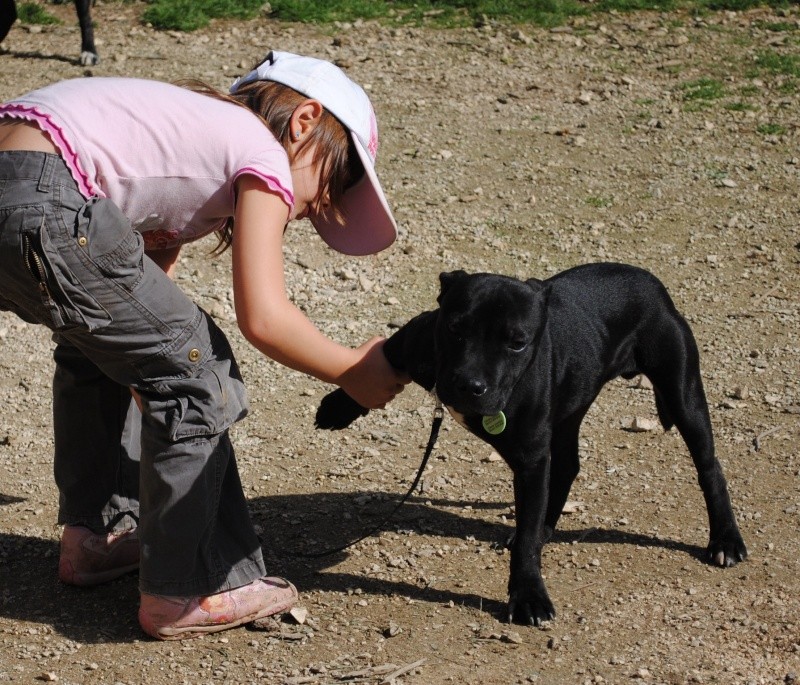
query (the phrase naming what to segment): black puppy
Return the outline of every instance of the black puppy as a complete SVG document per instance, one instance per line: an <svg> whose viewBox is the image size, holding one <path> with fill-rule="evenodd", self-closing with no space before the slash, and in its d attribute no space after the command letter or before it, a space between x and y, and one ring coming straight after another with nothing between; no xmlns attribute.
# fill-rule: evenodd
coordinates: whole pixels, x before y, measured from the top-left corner
<svg viewBox="0 0 800 685"><path fill-rule="evenodd" d="M95 46L91 13L91 0L74 0L81 32L81 45L80 64L84 66L96 65L100 60ZM5 38L17 17L15 0L0 0L0 43Z"/></svg>
<svg viewBox="0 0 800 685"><path fill-rule="evenodd" d="M691 329L676 309L663 284L654 275L630 265L603 263L576 267L543 281L532 279L525 281L493 274L442 273L438 310L419 314L388 339L383 349L389 362L427 390L434 390L443 404L474 434L493 446L513 470L517 528L511 547L508 620L537 625L556 616L540 572L541 548L551 538L579 468L579 429L584 416L604 384L614 378L645 374L653 384L658 415L665 430L676 425L689 448L706 502L710 527L707 557L711 563L729 567L746 558L747 552L733 513L721 465L715 456L712 430L699 367L699 354ZM324 398L317 412L318 428L341 428L367 412L339 389Z"/></svg>

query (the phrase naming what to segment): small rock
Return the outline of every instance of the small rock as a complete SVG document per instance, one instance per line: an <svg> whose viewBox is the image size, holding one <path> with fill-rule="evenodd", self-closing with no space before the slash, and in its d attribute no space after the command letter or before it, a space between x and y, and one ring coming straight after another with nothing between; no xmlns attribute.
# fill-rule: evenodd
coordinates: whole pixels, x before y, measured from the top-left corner
<svg viewBox="0 0 800 685"><path fill-rule="evenodd" d="M522 30L516 29L509 35L513 40L527 45L531 43L532 39L526 34Z"/></svg>
<svg viewBox="0 0 800 685"><path fill-rule="evenodd" d="M738 386L733 389L731 394L731 398L739 400L744 400L748 398L750 394L749 389L745 386Z"/></svg>
<svg viewBox="0 0 800 685"><path fill-rule="evenodd" d="M635 417L631 419L621 421L623 430L626 430L632 432L646 432L654 430L659 426L658 421L639 417Z"/></svg>
<svg viewBox="0 0 800 685"><path fill-rule="evenodd" d="M302 607L294 607L287 613L293 618L295 622L301 625L305 623L308 613L307 609Z"/></svg>
<svg viewBox="0 0 800 685"><path fill-rule="evenodd" d="M256 619L250 625L253 629L268 632L281 632L281 622L273 616L267 616L267 617Z"/></svg>
<svg viewBox="0 0 800 685"><path fill-rule="evenodd" d="M383 628L382 634L386 637L394 637L402 632L402 628L394 622L390 622L387 627Z"/></svg>
<svg viewBox="0 0 800 685"><path fill-rule="evenodd" d="M578 501L567 501L564 505L562 511L563 514L570 514L575 513L581 510L584 506L584 502Z"/></svg>

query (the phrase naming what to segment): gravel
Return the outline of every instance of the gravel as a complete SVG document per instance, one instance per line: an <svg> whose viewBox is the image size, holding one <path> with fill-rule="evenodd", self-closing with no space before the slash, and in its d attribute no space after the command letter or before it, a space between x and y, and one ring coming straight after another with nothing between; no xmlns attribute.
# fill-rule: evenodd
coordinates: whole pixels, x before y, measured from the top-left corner
<svg viewBox="0 0 800 685"><path fill-rule="evenodd" d="M139 23L142 2L99 4L94 11L101 64L88 70L77 65L79 37L71 6L49 7L65 24L33 30L15 25L0 53L0 97L5 99L56 79L86 75L136 75L167 80L197 76L222 89L272 47L335 59L371 91L381 129L379 168L402 231L397 246L379 256L350 260L328 251L304 222L289 229L285 246L287 281L293 298L327 334L350 345L384 333L435 303L440 271L459 268L544 277L575 264L603 259L648 267L664 281L695 330L717 442L750 558L732 569L715 569L700 560L709 533L695 472L679 435L656 430L652 391L640 382L611 382L587 416L581 438L582 468L555 540L544 552L543 570L559 616L541 630L502 623L509 558L503 544L515 522L509 470L490 449L447 418L422 487L380 534L334 556L308 560L294 555L353 540L385 515L412 481L427 439L433 407L424 391L411 387L387 409L361 419L345 433L315 433L312 413L328 387L256 355L236 331L227 257L210 260L211 241L188 247L177 279L229 332L251 393L252 415L234 430L243 481L272 572L292 578L302 592L298 616L175 645L151 642L138 630L135 575L89 591L58 585L49 383L53 369L49 334L0 313L0 681L113 684L250 683L330 685L336 683L665 683L796 683L800 677L800 513L798 304L800 232L797 76L767 68L763 55L775 53L796 70L800 15L796 8L781 12L602 15L553 30L495 25L449 31L359 23L326 28L274 23L265 17L249 22L217 22L197 33L157 32ZM722 97L702 97L701 85L718 84Z"/></svg>

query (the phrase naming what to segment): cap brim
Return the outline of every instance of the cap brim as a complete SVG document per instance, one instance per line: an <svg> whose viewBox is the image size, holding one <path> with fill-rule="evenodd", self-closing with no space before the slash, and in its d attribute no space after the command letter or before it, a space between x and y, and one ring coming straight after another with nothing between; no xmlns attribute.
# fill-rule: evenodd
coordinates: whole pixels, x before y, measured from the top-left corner
<svg viewBox="0 0 800 685"><path fill-rule="evenodd" d="M372 160L356 135L350 133L365 172L361 179L344 193L341 209L344 220L343 224L320 217L315 217L310 220L324 241L333 249L344 254L358 256L374 254L387 248L396 240L397 234L396 224L374 169Z"/></svg>

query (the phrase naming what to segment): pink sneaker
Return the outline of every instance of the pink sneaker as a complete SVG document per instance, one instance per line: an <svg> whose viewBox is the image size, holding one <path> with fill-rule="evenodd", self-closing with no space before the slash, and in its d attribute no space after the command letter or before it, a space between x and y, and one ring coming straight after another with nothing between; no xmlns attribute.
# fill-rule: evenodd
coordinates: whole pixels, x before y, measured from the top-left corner
<svg viewBox="0 0 800 685"><path fill-rule="evenodd" d="M268 616L284 612L291 608L297 600L298 594L293 584L284 579L276 577L265 577L244 586L212 595L200 597L172 597L150 594L142 592L138 616L140 625L148 635L161 640L173 640L191 638L232 628Z"/></svg>
<svg viewBox="0 0 800 685"><path fill-rule="evenodd" d="M86 527L75 525L66 525L62 531L58 572L60 580L67 584L81 586L91 586L107 582L137 569L139 565L139 542L136 529L115 533L106 533L96 534Z"/></svg>

